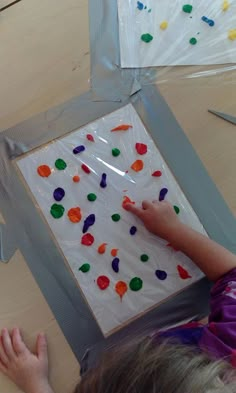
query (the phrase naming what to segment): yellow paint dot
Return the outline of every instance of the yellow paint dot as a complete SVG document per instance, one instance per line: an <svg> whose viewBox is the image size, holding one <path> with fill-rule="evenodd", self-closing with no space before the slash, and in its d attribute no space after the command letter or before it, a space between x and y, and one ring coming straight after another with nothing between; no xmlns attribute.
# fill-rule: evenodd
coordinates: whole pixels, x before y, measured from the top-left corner
<svg viewBox="0 0 236 393"><path fill-rule="evenodd" d="M236 29L231 29L230 31L229 29L228 38L231 40L236 40Z"/></svg>
<svg viewBox="0 0 236 393"><path fill-rule="evenodd" d="M222 7L223 12L224 11L227 11L229 9L230 5L229 1L228 0L224 0Z"/></svg>
<svg viewBox="0 0 236 393"><path fill-rule="evenodd" d="M167 29L168 25L168 22L167 21L163 21L160 25L160 28L163 30Z"/></svg>

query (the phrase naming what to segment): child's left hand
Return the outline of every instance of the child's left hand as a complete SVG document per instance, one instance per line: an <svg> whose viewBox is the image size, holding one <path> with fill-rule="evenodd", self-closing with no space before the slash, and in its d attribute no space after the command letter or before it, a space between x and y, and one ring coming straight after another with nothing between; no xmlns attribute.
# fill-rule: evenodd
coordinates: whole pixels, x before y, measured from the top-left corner
<svg viewBox="0 0 236 393"><path fill-rule="evenodd" d="M38 334L36 345L36 353L34 354L27 348L22 338L18 328L14 328L11 335L7 329L3 329L1 332L0 351L0 371L8 377L21 389L26 393L47 392L49 391L48 374L48 363L47 344L46 337L42 334Z"/></svg>

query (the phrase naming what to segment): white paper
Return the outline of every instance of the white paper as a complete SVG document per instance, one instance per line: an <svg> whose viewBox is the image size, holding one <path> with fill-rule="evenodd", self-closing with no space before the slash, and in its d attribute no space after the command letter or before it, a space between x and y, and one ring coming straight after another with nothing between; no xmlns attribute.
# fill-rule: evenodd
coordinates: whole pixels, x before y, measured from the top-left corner
<svg viewBox="0 0 236 393"><path fill-rule="evenodd" d="M117 0L118 2L121 67L137 67L160 66L183 65L208 65L232 63L236 62L236 40L233 41L228 39L228 32L232 29L236 29L236 0L229 0L230 5L227 11L222 11L223 0L191 0L187 1L179 0L140 0L147 8L140 11L137 7L137 0ZM143 33L148 33L153 36L153 40L149 43L143 42L140 37ZM182 8L184 4L191 4L193 7L191 14L183 12ZM206 23L201 20L202 16L214 21L215 25L211 27ZM160 30L160 24L164 21L168 21L168 26L166 30ZM189 40L194 36L198 41L196 45L190 45Z"/></svg>
<svg viewBox="0 0 236 393"><path fill-rule="evenodd" d="M139 205L143 199L156 200L162 187L168 187L167 200L180 208L179 219L202 233L206 233L178 185L133 107L130 104L116 111L29 154L18 160L17 164L55 237L103 333L108 334L113 330L187 286L199 280L203 275L200 271L186 256L167 247L167 242L156 237L147 231L140 221L121 207L123 196L127 195ZM122 280L128 284L133 277L140 277L143 281L143 289L136 293L129 289L121 301L114 288L117 281ZM58 187L63 187L66 193L64 199L60 202L65 208L65 213L61 219L54 219L50 213L50 207L54 203L53 192ZM84 219L91 213L95 213L96 221L89 231L95 238L95 242L90 248L80 244ZM82 213L82 221L76 224L71 223L66 214L69 208L80 206ZM119 248L118 257L120 261L120 270L117 274L110 268L113 258L110 254L111 248ZM110 286L102 292L95 282L100 275L107 275L110 280ZM37 167L43 164L49 165L53 173L47 178L40 177L37 173ZM130 167L135 160L140 158L144 161L144 170L136 174ZM182 281L177 272L177 265L182 265L193 277ZM147 155L139 156L135 149L136 142L146 143L148 147ZM131 124L133 128L124 132L111 132L111 129L121 124ZM67 164L67 168L61 171L55 168L54 162L58 158L63 158ZM160 281L155 274L156 269L165 270L168 274L166 281ZM100 184L101 173L107 173L107 188L101 189ZM86 151L74 156L72 149L79 145L85 145ZM101 256L96 250L100 244L107 242L107 252ZM87 262L91 265L91 270L87 273L80 272L78 267ZM93 170L89 175L81 171L81 163L85 163ZM121 155L114 158L111 152L112 147L120 148ZM94 203L87 200L87 194L92 192L98 196ZM110 216L118 212L121 216L120 222L113 222ZM161 170L163 174L161 178L155 178L150 175L156 170ZM140 261L140 254L147 254L151 258L145 263ZM132 224L138 228L136 235L131 236L129 231ZM72 179L78 173L81 178L80 183L74 183ZM85 138L88 133L94 136L95 142L90 142Z"/></svg>

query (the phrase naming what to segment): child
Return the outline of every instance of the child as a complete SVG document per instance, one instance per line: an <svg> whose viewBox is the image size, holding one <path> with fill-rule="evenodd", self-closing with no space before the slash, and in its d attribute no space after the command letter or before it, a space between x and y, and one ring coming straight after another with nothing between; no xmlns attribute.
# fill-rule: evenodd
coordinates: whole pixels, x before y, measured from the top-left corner
<svg viewBox="0 0 236 393"><path fill-rule="evenodd" d="M193 323L132 342L124 347L120 346L109 352L102 358L97 367L87 373L76 389L76 393L211 393L236 392L236 334L236 256L206 237L198 233L180 222L171 205L167 202L152 202L144 201L141 208L128 204L126 209L138 217L149 231L166 240L191 258L195 263L215 284L211 292L211 311L208 324L204 326L198 323ZM38 335L36 354L31 353L24 344L18 328L9 333L7 329L2 329L0 352L0 370L21 388L26 393L54 393L48 382L48 369L47 344L44 335Z"/></svg>

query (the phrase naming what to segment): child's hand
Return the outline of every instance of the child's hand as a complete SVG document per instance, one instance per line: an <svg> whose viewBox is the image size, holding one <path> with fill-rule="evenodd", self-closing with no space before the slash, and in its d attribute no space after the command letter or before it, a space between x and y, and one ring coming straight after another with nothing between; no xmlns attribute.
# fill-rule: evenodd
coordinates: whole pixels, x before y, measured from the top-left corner
<svg viewBox="0 0 236 393"><path fill-rule="evenodd" d="M172 205L165 201L159 202L155 202L143 201L142 208L139 208L134 205L126 203L126 210L131 212L142 220L145 226L149 231L158 236L164 239L169 240L173 237L172 235L181 225L173 208Z"/></svg>
<svg viewBox="0 0 236 393"><path fill-rule="evenodd" d="M21 389L26 393L50 392L48 381L48 366L47 343L46 338L43 334L38 335L36 345L36 353L34 354L29 351L22 339L19 329L15 327L10 335L7 329L3 329L1 333L0 350L0 371L8 377Z"/></svg>

